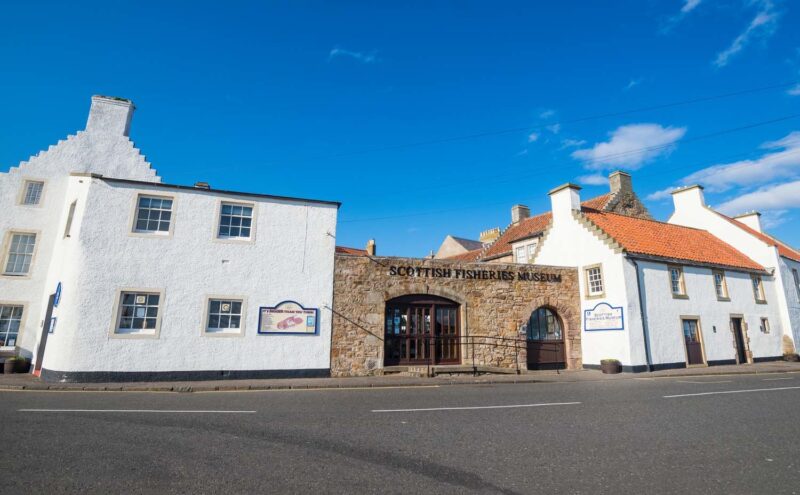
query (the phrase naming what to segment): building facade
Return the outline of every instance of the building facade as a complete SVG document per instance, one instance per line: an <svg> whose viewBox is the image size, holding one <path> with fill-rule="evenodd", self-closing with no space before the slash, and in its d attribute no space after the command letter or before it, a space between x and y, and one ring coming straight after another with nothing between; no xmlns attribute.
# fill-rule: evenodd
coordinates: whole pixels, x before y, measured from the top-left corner
<svg viewBox="0 0 800 495"><path fill-rule="evenodd" d="M193 187L163 184L127 138L133 107L129 102L95 96L86 129L0 178L4 198L23 198L5 207L2 228L5 239L0 294L5 349L33 357L36 371L46 380L85 381L285 376L325 376L329 375L331 317L325 310L332 302L334 243L338 203L216 190L201 182Z"/></svg>

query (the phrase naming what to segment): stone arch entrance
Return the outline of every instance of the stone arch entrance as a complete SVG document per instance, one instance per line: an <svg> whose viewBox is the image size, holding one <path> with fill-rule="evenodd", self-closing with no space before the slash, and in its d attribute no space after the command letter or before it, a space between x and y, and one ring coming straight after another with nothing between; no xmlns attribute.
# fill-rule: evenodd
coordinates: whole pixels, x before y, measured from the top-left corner
<svg viewBox="0 0 800 495"><path fill-rule="evenodd" d="M460 343L461 327L460 304L444 297L428 294L412 294L396 297L386 301L385 310L384 349L384 365L461 364L461 347Z"/></svg>
<svg viewBox="0 0 800 495"><path fill-rule="evenodd" d="M524 327L525 327L527 354L527 368L539 370L544 369L565 369L567 361L566 357L565 330L564 323L555 308L544 304L533 311Z"/></svg>

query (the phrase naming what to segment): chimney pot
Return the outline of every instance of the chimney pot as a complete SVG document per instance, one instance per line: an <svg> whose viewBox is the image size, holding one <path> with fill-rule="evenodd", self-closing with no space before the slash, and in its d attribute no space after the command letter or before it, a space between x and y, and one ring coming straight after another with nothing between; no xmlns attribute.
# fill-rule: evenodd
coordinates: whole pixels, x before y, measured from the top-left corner
<svg viewBox="0 0 800 495"><path fill-rule="evenodd" d="M511 211L512 223L516 224L517 223L526 218L530 217L530 210L526 205L517 204L512 207Z"/></svg>
<svg viewBox="0 0 800 495"><path fill-rule="evenodd" d="M123 98L94 95L92 99L89 115L86 127L87 132L102 134L128 137L132 117L135 107L131 101Z"/></svg>
<svg viewBox="0 0 800 495"><path fill-rule="evenodd" d="M194 185L195 188L209 190L211 189L209 183L205 182L196 182Z"/></svg>

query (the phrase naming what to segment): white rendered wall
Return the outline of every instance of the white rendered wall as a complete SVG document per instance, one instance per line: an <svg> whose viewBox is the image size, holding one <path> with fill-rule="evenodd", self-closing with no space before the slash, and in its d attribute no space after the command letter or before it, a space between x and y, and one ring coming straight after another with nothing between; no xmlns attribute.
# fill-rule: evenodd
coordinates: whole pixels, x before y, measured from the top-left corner
<svg viewBox="0 0 800 495"><path fill-rule="evenodd" d="M780 356L782 331L774 281L772 277L762 276L767 305L755 303L750 275L742 272L724 271L731 301L721 301L717 299L711 268L683 266L687 299L673 298L667 264L639 260L640 272L644 281L651 355L654 364L662 364L686 362L686 356L681 317L696 317L699 321L706 361L736 360L736 351L734 338L730 325L731 315L742 315L747 327L747 335L750 340L749 346L754 358L766 358ZM769 334L763 334L759 329L761 316L769 319L771 330Z"/></svg>
<svg viewBox="0 0 800 495"><path fill-rule="evenodd" d="M331 316L329 309L332 297L336 206L221 194L200 190L179 190L163 187L122 184L84 177L72 177L68 202L78 197L81 220L73 224L73 237L59 241L59 249L70 256L58 275L63 284L63 300L56 312L58 327L48 340L43 368L58 371L173 371L329 369ZM110 333L119 288L157 289L163 291L159 338L114 338ZM319 308L319 335L257 335L259 306L273 306L285 300L293 300L307 307ZM131 236L133 203L139 193L174 196L173 233L171 237ZM202 334L208 295L247 298L245 324L243 337L210 337ZM215 239L217 208L221 199L256 203L255 241L251 243L221 242Z"/></svg>
<svg viewBox="0 0 800 495"><path fill-rule="evenodd" d="M599 365L602 359L617 359L625 366L644 364L644 357L631 353L631 339L633 334L637 333L641 334L641 328L637 295L634 284L629 290L623 268L624 258L588 230L572 216L562 216L563 222L555 222L540 242L539 250L533 262L537 264L572 267L577 265L579 272L581 303L581 344L584 364ZM592 309L600 302L605 302L614 307L623 307L624 331L585 331L584 318L584 311ZM602 264L605 293L601 298L587 298L586 280L584 267L596 264Z"/></svg>
<svg viewBox="0 0 800 495"><path fill-rule="evenodd" d="M792 272L793 269L800 273L800 263L780 256L780 267L779 274L784 290L787 313L791 332L786 332L793 340L795 348L795 352L800 352L798 348L800 344L800 291L796 286Z"/></svg>
<svg viewBox="0 0 800 495"><path fill-rule="evenodd" d="M38 231L36 253L29 277L13 277L0 275L0 300L24 303L26 307L22 326L17 343L23 354L30 355L34 352L40 332L40 324L45 314L48 295L55 290L55 283L46 283L54 254L53 246L63 233L58 227L59 221L70 204L65 199L69 173L77 171L94 173L115 177L155 182L161 180L129 138L121 133L109 132L120 127L108 126L80 132L71 136L4 173L0 173L0 234L5 240L9 231L18 229ZM41 205L35 207L19 205L19 196L26 179L45 181ZM102 110L104 101L96 101L94 110ZM114 114L106 115L106 122ZM3 252L0 257L4 259L7 253ZM129 116L117 115L128 120Z"/></svg>
<svg viewBox="0 0 800 495"><path fill-rule="evenodd" d="M695 189L673 194L675 210L669 219L669 223L703 229L724 240L746 255L766 268L775 270L775 283L781 296L775 303L779 307L781 323L786 335L792 338L796 350L800 341L800 307L793 301L794 283L789 270L787 279L787 272L781 265L787 263L795 263L779 256L777 248L768 244L722 217L705 205L701 190Z"/></svg>

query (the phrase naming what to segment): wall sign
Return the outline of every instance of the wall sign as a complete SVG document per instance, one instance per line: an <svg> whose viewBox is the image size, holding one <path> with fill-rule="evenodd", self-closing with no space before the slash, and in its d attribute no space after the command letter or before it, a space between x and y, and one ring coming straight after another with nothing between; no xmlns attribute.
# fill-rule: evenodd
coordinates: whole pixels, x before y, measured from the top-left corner
<svg viewBox="0 0 800 495"><path fill-rule="evenodd" d="M588 310L584 310L584 331L590 331L624 330L624 324L623 307L614 307L605 302L600 302L592 309Z"/></svg>
<svg viewBox="0 0 800 495"><path fill-rule="evenodd" d="M426 278L446 278L470 280L487 280L510 281L516 280L550 282L560 283L562 280L561 274L557 274L542 272L516 271L504 270L458 269L431 267L393 266L389 266L389 275L392 276Z"/></svg>
<svg viewBox="0 0 800 495"><path fill-rule="evenodd" d="M62 283L58 282L56 290L54 296L53 306L57 308L60 302L62 291Z"/></svg>
<svg viewBox="0 0 800 495"><path fill-rule="evenodd" d="M55 330L57 321L57 318L55 317L51 317L49 325L48 332L49 334L53 334Z"/></svg>
<svg viewBox="0 0 800 495"><path fill-rule="evenodd" d="M318 328L318 316L319 310L316 308L305 308L301 305L293 301L284 301L273 307L259 307L259 315L258 334L289 334L316 335Z"/></svg>

